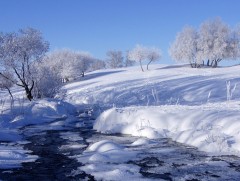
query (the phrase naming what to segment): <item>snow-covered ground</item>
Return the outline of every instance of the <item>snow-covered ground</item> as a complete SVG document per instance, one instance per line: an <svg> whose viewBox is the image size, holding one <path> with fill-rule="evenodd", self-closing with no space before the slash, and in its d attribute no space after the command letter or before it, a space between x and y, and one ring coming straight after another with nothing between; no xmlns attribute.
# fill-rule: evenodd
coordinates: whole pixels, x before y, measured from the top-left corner
<svg viewBox="0 0 240 181"><path fill-rule="evenodd" d="M207 68L193 69L185 65L151 65L149 71L141 72L139 66L128 68L105 70L101 70L89 73L79 81L71 82L62 87L55 99L51 99L37 100L30 103L26 100L18 98L13 105L10 104L7 93L1 92L0 113L0 138L1 143L0 150L0 164L2 168L19 166L21 162L33 161L38 157L33 155L29 155L30 151L23 149L23 145L26 144L22 137L22 128L27 125L32 124L40 125L46 123L43 127L38 126L27 134L37 134L40 129L54 130L63 129L64 125L70 124L77 119L73 116L77 109L81 109L85 106L93 109L98 117L94 123L94 127L98 132L107 133L120 133L149 138L139 139L131 144L134 146L147 144L159 138L171 138L176 141L197 147L202 151L206 151L214 155L222 154L240 155L240 79L239 66L220 68ZM91 143L79 161L93 163L81 168L87 172L91 172L101 180L101 173L106 171L107 167L102 170L94 170L95 163L112 161L121 162L135 158L137 152L131 152L127 149L110 140L100 140L95 143ZM118 174L126 174L129 167L123 164L120 170L116 168L113 172L108 173L109 178L113 178ZM18 89L14 89L13 93L15 97L19 97L23 96L23 92ZM68 139L76 138L82 140L76 135L69 135L66 133L61 136ZM75 149L81 149L82 145L75 144L70 146ZM138 167L132 167L133 171L128 172L129 173L139 169ZM81 127L81 123L76 123L75 127ZM127 178L132 178L130 173ZM142 175L134 175L138 178ZM66 146L60 148L64 150Z"/></svg>
<svg viewBox="0 0 240 181"><path fill-rule="evenodd" d="M99 116L94 125L94 129L103 133L121 133L152 138L168 137L179 142L195 146L201 150L214 154L232 154L239 155L240 151L240 88L240 66L214 68L206 68L194 69L184 65L176 65L172 66L164 65L152 65L150 71L141 72L139 67L133 67L124 69L110 70L102 70L90 73L86 76L84 80L68 84L63 87L61 92L58 96L70 103L76 105L88 104L100 107L104 112Z"/></svg>

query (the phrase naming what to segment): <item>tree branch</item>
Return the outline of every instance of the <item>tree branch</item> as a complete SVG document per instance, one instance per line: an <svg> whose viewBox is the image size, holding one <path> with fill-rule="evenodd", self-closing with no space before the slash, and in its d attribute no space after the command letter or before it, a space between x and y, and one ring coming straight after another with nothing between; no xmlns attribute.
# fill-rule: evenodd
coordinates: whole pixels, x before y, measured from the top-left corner
<svg viewBox="0 0 240 181"><path fill-rule="evenodd" d="M19 79L22 83L23 85L17 84L15 84L23 87L26 87L26 84L17 71L15 67L14 69L13 67L14 71Z"/></svg>

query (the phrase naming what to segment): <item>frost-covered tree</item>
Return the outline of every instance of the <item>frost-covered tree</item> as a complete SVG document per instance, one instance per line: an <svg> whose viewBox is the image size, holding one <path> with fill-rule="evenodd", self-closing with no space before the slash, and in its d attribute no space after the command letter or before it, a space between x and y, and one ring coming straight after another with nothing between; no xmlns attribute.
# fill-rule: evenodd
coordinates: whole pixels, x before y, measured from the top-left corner
<svg viewBox="0 0 240 181"><path fill-rule="evenodd" d="M175 40L170 46L169 53L172 59L178 62L187 62L194 66L199 63L201 63L196 59L197 53L197 48L198 34L196 30L193 27L187 26L185 27L184 27L182 31L178 33Z"/></svg>
<svg viewBox="0 0 240 181"><path fill-rule="evenodd" d="M2 33L0 53L1 73L0 75L4 78L8 79L8 80L17 85L24 88L27 98L31 101L33 98L32 91L34 87L35 83L31 70L31 66L34 61L37 61L43 57L48 50L49 46L48 42L43 39L42 34L38 30L31 28L21 29L16 33L8 33L4 34ZM4 73L8 73L15 76L10 78Z"/></svg>
<svg viewBox="0 0 240 181"><path fill-rule="evenodd" d="M0 89L6 89L9 93L9 94L11 97L13 101L13 96L10 89L14 84L13 83L11 80L13 80L13 75L12 75L8 72L3 72L3 75L5 76L0 76Z"/></svg>
<svg viewBox="0 0 240 181"><path fill-rule="evenodd" d="M228 59L235 60L240 58L240 26L239 26L236 28L231 30L231 31L228 41L227 46L228 44L227 49L227 55Z"/></svg>
<svg viewBox="0 0 240 181"><path fill-rule="evenodd" d="M139 62L141 67L141 70L144 71L142 64L142 61L147 60L148 62L147 66L147 70L148 70L149 64L153 61L159 60L161 57L161 50L157 48L153 47L145 47L141 45L136 45L132 50L128 52L128 58L129 60Z"/></svg>
<svg viewBox="0 0 240 181"><path fill-rule="evenodd" d="M45 60L44 60L46 65L47 63L50 68L51 66L52 71L57 72L58 75L62 80L67 81L70 79L73 79L82 75L88 70L94 59L89 53L73 51L66 49L63 50L58 50L53 52L49 54Z"/></svg>
<svg viewBox="0 0 240 181"><path fill-rule="evenodd" d="M147 48L146 59L149 61L147 65L147 70L149 70L149 66L151 62L159 60L161 57L161 50L155 47L149 47L151 48Z"/></svg>
<svg viewBox="0 0 240 181"><path fill-rule="evenodd" d="M33 68L35 84L33 91L34 96L39 98L46 97L53 97L58 91L60 87L62 82L57 71L53 71L53 67L51 67L49 66L49 62L46 61L46 59L43 59L42 61L34 63Z"/></svg>
<svg viewBox="0 0 240 181"><path fill-rule="evenodd" d="M230 29L228 25L223 22L219 17L215 19L206 21L202 23L198 31L196 31L192 28L188 27L183 29L183 31L178 34L175 41L171 46L169 51L170 55L173 59L177 61L184 62L188 61L192 64L198 65L207 60L207 66L217 67L218 63L224 59L227 60L232 60L240 58L239 52L239 48L240 40L238 30L234 30Z"/></svg>
<svg viewBox="0 0 240 181"><path fill-rule="evenodd" d="M141 45L136 45L130 52L129 50L128 57L129 59L140 63L141 69L144 73L143 65L142 67L142 61L145 60L146 60L147 52L147 48Z"/></svg>
<svg viewBox="0 0 240 181"><path fill-rule="evenodd" d="M118 68L123 67L123 61L124 59L122 51L112 50L110 50L106 53L107 57L106 61L109 68Z"/></svg>
<svg viewBox="0 0 240 181"><path fill-rule="evenodd" d="M106 64L105 61L97 59L93 59L88 69L90 71L98 70L101 69L105 69L106 68Z"/></svg>
<svg viewBox="0 0 240 181"><path fill-rule="evenodd" d="M224 59L228 59L233 58L229 56L230 47L231 39L230 41L231 31L227 24L223 23L221 19L217 18L217 19L205 21L200 27L199 33L199 37L197 45L198 49L200 49L202 53L198 55L204 60L208 60L208 65L210 60L211 62L212 67L216 67L220 61Z"/></svg>
<svg viewBox="0 0 240 181"><path fill-rule="evenodd" d="M127 67L133 66L135 63L134 61L129 59L129 51L126 51L125 59L124 62L124 66Z"/></svg>

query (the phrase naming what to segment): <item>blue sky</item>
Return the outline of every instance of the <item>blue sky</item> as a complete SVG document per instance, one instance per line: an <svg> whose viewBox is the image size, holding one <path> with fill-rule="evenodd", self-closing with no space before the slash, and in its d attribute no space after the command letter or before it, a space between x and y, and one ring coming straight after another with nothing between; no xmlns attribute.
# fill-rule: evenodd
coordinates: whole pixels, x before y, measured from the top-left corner
<svg viewBox="0 0 240 181"><path fill-rule="evenodd" d="M67 48L89 52L98 58L104 59L107 51L112 49L125 51L132 48L137 44L141 44L147 46L155 46L160 48L164 54L161 62L169 64L173 62L168 55L168 50L170 42L174 41L176 34L186 25L191 25L197 28L205 20L217 17L220 17L232 27L240 23L240 0L0 0L1 13L0 14L0 31L7 32L16 31L21 28L32 27L40 30L43 34L44 38L50 42L51 50Z"/></svg>

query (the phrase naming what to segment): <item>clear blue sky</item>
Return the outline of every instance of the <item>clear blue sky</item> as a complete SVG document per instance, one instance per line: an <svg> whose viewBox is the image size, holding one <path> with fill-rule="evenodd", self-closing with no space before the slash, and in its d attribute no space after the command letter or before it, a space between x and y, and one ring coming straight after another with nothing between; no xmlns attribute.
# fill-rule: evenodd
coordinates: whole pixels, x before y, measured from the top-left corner
<svg viewBox="0 0 240 181"><path fill-rule="evenodd" d="M132 48L137 44L159 47L163 52L162 63L174 63L169 57L168 52L169 44L175 39L176 33L180 31L185 25L191 25L197 27L204 21L211 18L220 17L232 27L240 23L240 0L0 0L0 31L7 32L16 31L21 28L32 27L40 30L43 34L45 39L49 41L51 50L66 48L77 50L87 51L98 58L104 59L106 52L111 49L120 50L124 51Z"/></svg>

